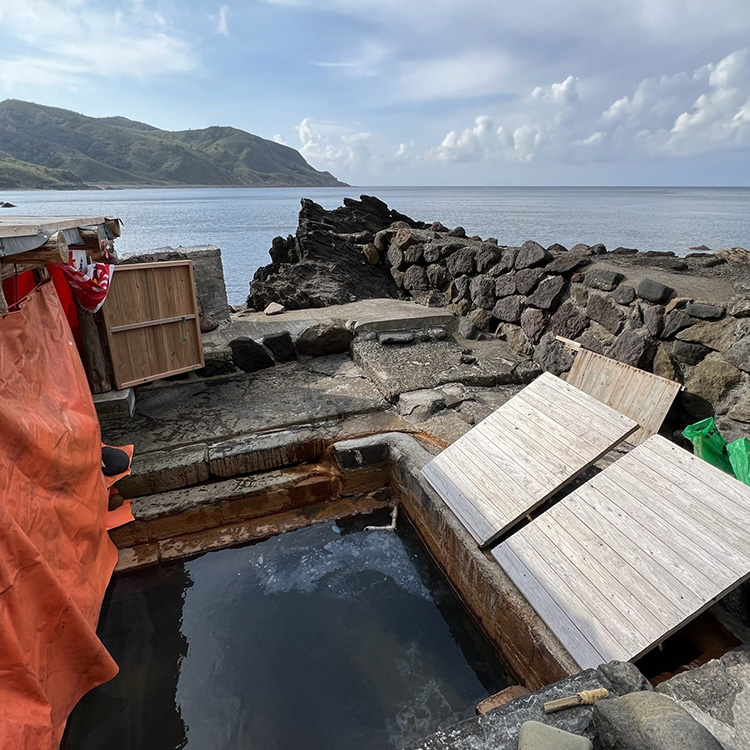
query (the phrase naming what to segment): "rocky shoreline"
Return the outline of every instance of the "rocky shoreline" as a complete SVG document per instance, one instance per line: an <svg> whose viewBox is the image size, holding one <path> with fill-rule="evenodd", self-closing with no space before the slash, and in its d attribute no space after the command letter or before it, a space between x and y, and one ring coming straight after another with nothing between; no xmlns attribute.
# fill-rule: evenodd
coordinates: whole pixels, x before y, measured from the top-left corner
<svg viewBox="0 0 750 750"><path fill-rule="evenodd" d="M559 376L571 368L574 357L558 337L569 339L597 352L682 383L684 388L671 415L675 428L711 415L728 438L739 437L750 430L750 253L740 248L678 257L672 252L644 252L620 247L608 252L603 244L543 247L531 239L518 248L500 244L496 238L468 237L461 227L449 229L437 222L428 225L393 210L377 198L364 196L358 201L346 198L342 207L328 211L308 199L303 200L296 235L276 238L270 251L272 263L258 270L250 286L248 309L263 310L272 302L290 309L326 307L374 297L411 300L430 307L440 307L461 317L457 333L467 340L503 339L517 356Z"/></svg>

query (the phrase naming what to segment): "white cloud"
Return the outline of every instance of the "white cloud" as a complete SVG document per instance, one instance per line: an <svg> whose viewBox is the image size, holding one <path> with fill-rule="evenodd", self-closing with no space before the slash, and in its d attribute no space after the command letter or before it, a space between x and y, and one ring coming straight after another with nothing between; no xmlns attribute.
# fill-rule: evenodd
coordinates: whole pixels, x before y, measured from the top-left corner
<svg viewBox="0 0 750 750"><path fill-rule="evenodd" d="M274 142L275 142L281 145L288 145L287 143L281 134L274 134L272 138Z"/></svg>
<svg viewBox="0 0 750 750"><path fill-rule="evenodd" d="M379 74L382 63L388 58L390 51L386 45L370 40L361 45L357 55L343 58L338 60L318 61L314 63L317 67L323 68L338 69L353 76L362 77L373 77Z"/></svg>
<svg viewBox="0 0 750 750"><path fill-rule="evenodd" d="M166 29L166 20L160 13L147 10L145 0L130 0L126 15L119 10L102 11L89 0L4 0L0 4L0 27L5 35L11 36L24 45L25 50L12 56L0 57L0 87L7 92L23 91L28 85L43 86L73 85L88 75L103 76L120 76L142 79L158 75L186 72L195 68L197 61L191 45Z"/></svg>
<svg viewBox="0 0 750 750"><path fill-rule="evenodd" d="M216 33L228 37L229 35L229 31L227 17L229 9L228 5L222 5L219 10L218 16L216 20L216 25L215 29Z"/></svg>

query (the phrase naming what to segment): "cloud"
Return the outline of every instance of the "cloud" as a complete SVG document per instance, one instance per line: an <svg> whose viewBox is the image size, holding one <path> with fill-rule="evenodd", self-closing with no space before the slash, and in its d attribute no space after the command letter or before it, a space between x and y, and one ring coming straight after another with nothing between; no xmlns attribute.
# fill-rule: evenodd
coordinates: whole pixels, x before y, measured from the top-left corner
<svg viewBox="0 0 750 750"><path fill-rule="evenodd" d="M63 85L73 86L87 76L119 76L140 79L189 71L197 67L197 58L191 45L166 29L166 20L160 13L149 11L144 0L129 0L126 14L119 10L99 10L100 5L86 0L4 0L0 5L0 34L14 40L14 47L21 47L13 55L0 56L0 88L8 92L21 90L30 85L49 87Z"/></svg>
<svg viewBox="0 0 750 750"><path fill-rule="evenodd" d="M227 37L229 36L229 31L227 17L229 9L228 5L222 5L219 10L218 16L216 22L215 32L220 35Z"/></svg>

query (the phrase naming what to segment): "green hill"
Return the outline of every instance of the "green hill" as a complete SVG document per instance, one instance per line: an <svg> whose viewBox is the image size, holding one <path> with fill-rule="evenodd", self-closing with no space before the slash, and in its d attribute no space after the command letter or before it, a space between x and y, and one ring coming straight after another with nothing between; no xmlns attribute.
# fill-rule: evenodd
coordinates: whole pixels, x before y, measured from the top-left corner
<svg viewBox="0 0 750 750"><path fill-rule="evenodd" d="M122 117L92 118L70 111L17 100L0 101L0 188L39 187L57 187L88 184L109 185L195 185L277 187L285 186L320 187L344 185L331 174L313 169L296 150L231 127L210 127L205 129L174 132L166 131Z"/></svg>

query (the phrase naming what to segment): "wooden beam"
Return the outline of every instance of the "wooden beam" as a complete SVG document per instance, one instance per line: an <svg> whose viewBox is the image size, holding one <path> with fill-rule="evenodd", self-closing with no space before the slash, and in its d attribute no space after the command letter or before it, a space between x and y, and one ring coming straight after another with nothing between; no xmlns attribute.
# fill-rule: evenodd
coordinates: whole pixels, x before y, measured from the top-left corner
<svg viewBox="0 0 750 750"><path fill-rule="evenodd" d="M68 262L68 246L63 233L59 230L49 238L46 243L32 250L24 252L3 256L3 264L13 264L30 266L32 267L49 263Z"/></svg>

